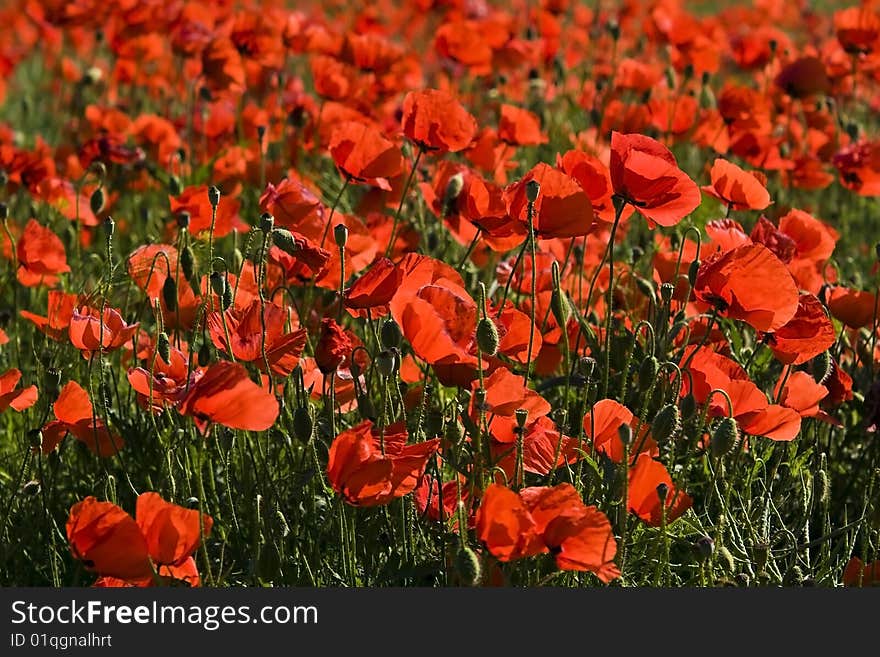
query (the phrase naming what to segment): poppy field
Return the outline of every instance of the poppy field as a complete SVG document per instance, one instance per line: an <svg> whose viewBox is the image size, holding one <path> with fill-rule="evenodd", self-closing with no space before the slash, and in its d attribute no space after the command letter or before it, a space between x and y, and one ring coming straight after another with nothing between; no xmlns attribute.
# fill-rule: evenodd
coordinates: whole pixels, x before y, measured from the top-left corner
<svg viewBox="0 0 880 657"><path fill-rule="evenodd" d="M232 0L10 0L0 10L0 222L0 584L6 586L515 586L519 587L868 586L880 582L880 314L880 5L773 2L385 0L369 3Z"/></svg>

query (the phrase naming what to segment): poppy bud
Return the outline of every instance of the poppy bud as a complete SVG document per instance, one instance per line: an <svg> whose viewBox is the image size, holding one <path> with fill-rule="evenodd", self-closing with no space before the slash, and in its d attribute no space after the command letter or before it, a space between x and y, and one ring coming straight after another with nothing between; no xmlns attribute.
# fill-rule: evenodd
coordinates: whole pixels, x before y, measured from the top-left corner
<svg viewBox="0 0 880 657"><path fill-rule="evenodd" d="M265 234L271 233L274 227L274 216L267 212L265 212L260 215L259 222L259 227L261 231Z"/></svg>
<svg viewBox="0 0 880 657"><path fill-rule="evenodd" d="M170 364L170 342L167 334L163 330L159 335L157 339L157 352L165 363Z"/></svg>
<svg viewBox="0 0 880 657"><path fill-rule="evenodd" d="M21 491L24 495L32 497L40 493L41 489L40 481L35 480L30 480L22 487Z"/></svg>
<svg viewBox="0 0 880 657"><path fill-rule="evenodd" d="M457 200L463 188L464 182L463 177L461 173L457 173L451 177L447 183L444 193L443 202L443 213L444 217L448 216L452 214Z"/></svg>
<svg viewBox="0 0 880 657"><path fill-rule="evenodd" d="M532 179L527 182L525 188L527 201L530 203L534 203L537 201L540 191L540 185L537 180Z"/></svg>
<svg viewBox="0 0 880 657"><path fill-rule="evenodd" d="M0 205L0 220L5 222L8 218L9 214L8 205L3 201Z"/></svg>
<svg viewBox="0 0 880 657"><path fill-rule="evenodd" d="M199 508L200 504L199 499L195 497L191 496L186 500L185 504L188 509L194 510Z"/></svg>
<svg viewBox="0 0 880 657"><path fill-rule="evenodd" d="M293 419L293 434L301 443L307 443L311 440L313 431L313 422L308 402L305 405L299 406L295 409Z"/></svg>
<svg viewBox="0 0 880 657"><path fill-rule="evenodd" d="M190 226L191 216L189 212L184 209L176 214L176 222L178 226L181 230L186 230Z"/></svg>
<svg viewBox="0 0 880 657"><path fill-rule="evenodd" d="M626 448L633 443L633 434L632 427L628 424L622 424L618 429L618 434L621 441Z"/></svg>
<svg viewBox="0 0 880 657"><path fill-rule="evenodd" d="M711 537L704 535L698 538L695 544L698 556L701 562L707 562L712 556L714 552L715 544L714 540Z"/></svg>
<svg viewBox="0 0 880 657"><path fill-rule="evenodd" d="M733 556L725 546L720 546L717 550L718 561L723 570L728 573L733 573L736 569L735 561Z"/></svg>
<svg viewBox="0 0 880 657"><path fill-rule="evenodd" d="M638 383L640 391L646 391L653 383L659 371L659 362L657 358L653 356L647 356L642 362L639 369L639 378Z"/></svg>
<svg viewBox="0 0 880 657"><path fill-rule="evenodd" d="M89 172L93 173L98 180L103 181L106 177L107 173L107 169L105 164L99 160L95 160L89 167Z"/></svg>
<svg viewBox="0 0 880 657"><path fill-rule="evenodd" d="M340 249L345 248L348 240L349 230L346 225L339 223L334 228L334 238L337 245Z"/></svg>
<svg viewBox="0 0 880 657"><path fill-rule="evenodd" d="M299 250L297 246L294 238L291 232L282 228L275 228L272 232L273 244L290 255L296 256Z"/></svg>
<svg viewBox="0 0 880 657"><path fill-rule="evenodd" d="M784 578L784 584L789 586L802 584L804 577L804 573L800 566L794 565L791 569L786 572Z"/></svg>
<svg viewBox="0 0 880 657"><path fill-rule="evenodd" d="M811 370L813 378L817 383L822 384L830 376L832 369L832 361L830 353L826 350L811 360Z"/></svg>
<svg viewBox="0 0 880 657"><path fill-rule="evenodd" d="M515 418L518 428L523 429L525 428L528 418L528 410L520 408L515 410Z"/></svg>
<svg viewBox="0 0 880 657"><path fill-rule="evenodd" d="M191 246L187 244L181 253L180 260L181 267L184 277L188 280L192 280L194 273L194 254Z"/></svg>
<svg viewBox="0 0 880 657"><path fill-rule="evenodd" d="M28 432L28 436L29 442L32 447L36 449L41 448L43 440L43 435L41 429L33 429Z"/></svg>
<svg viewBox="0 0 880 657"><path fill-rule="evenodd" d="M620 27L618 21L612 18L607 21L606 27L613 40L616 41L620 38Z"/></svg>
<svg viewBox="0 0 880 657"><path fill-rule="evenodd" d="M97 215L103 209L105 200L103 190L100 186L91 194L90 201L90 207L92 212Z"/></svg>
<svg viewBox="0 0 880 657"><path fill-rule="evenodd" d="M175 175L170 175L168 182L168 191L170 195L175 197L180 195L183 189L182 184L179 178Z"/></svg>
<svg viewBox="0 0 880 657"><path fill-rule="evenodd" d="M479 558L475 552L467 546L461 546L456 553L455 563L455 567L463 582L466 586L475 586L480 582L481 576L481 567Z"/></svg>
<svg viewBox="0 0 880 657"><path fill-rule="evenodd" d="M225 293L228 286L226 278L219 272L213 271L210 275L210 281L212 290L217 296L222 298Z"/></svg>
<svg viewBox="0 0 880 657"><path fill-rule="evenodd" d="M650 299L655 300L655 293L654 288L652 283L646 279L639 277L635 278L637 288L642 294Z"/></svg>
<svg viewBox="0 0 880 657"><path fill-rule="evenodd" d="M208 190L208 196L209 202L213 209L216 209L219 204L220 198L220 191L217 187L212 185Z"/></svg>
<svg viewBox="0 0 880 657"><path fill-rule="evenodd" d="M719 458L727 454L738 445L740 436L739 432L739 428L734 418L730 417L726 417L721 419L711 438L710 446L711 452L713 457Z"/></svg>
<svg viewBox="0 0 880 657"><path fill-rule="evenodd" d="M651 433L654 439L657 443L662 445L675 438L679 435L682 429L681 416L678 406L670 403L662 407L653 420L651 427Z"/></svg>
<svg viewBox="0 0 880 657"><path fill-rule="evenodd" d="M382 346L386 349L399 348L403 337L402 332L398 324L393 319L389 319L383 323L380 330L380 335Z"/></svg>
<svg viewBox="0 0 880 657"><path fill-rule="evenodd" d="M233 251L232 258L232 266L234 271L240 271L242 267L244 259L243 255L241 251L238 247L235 247ZM276 233L273 229L273 239Z"/></svg>
<svg viewBox="0 0 880 657"><path fill-rule="evenodd" d="M223 310L225 310L232 306L234 301L233 294L233 287L227 284L224 290L224 292L221 298L221 302Z"/></svg>
<svg viewBox="0 0 880 657"><path fill-rule="evenodd" d="M211 355L210 345L207 341L202 343L198 351L197 357L199 366L206 367L210 363Z"/></svg>
<svg viewBox="0 0 880 657"><path fill-rule="evenodd" d="M831 481L826 469L820 469L817 473L818 499L823 505L827 505L830 500L831 492Z"/></svg>
<svg viewBox="0 0 880 657"><path fill-rule="evenodd" d="M162 293L163 300L168 311L173 312L177 310L177 301L178 293L176 281L173 277L169 276L165 280L163 284Z"/></svg>
<svg viewBox="0 0 880 657"><path fill-rule="evenodd" d="M465 429L461 422L457 419L446 423L444 434L444 439L449 443L453 445L458 445L463 439L465 435Z"/></svg>
<svg viewBox="0 0 880 657"><path fill-rule="evenodd" d="M103 227L106 233L108 239L112 238L115 231L115 223L111 216L108 215L104 220Z"/></svg>
<svg viewBox="0 0 880 657"><path fill-rule="evenodd" d="M478 388L473 392L474 405L476 409L481 411L486 410L486 390L483 388Z"/></svg>
<svg viewBox="0 0 880 657"><path fill-rule="evenodd" d="M695 287L697 276L702 262L698 259L692 262L689 267L688 272L688 280L691 287Z"/></svg>
<svg viewBox="0 0 880 657"><path fill-rule="evenodd" d="M351 340L340 325L331 318L324 318L321 323L321 332L315 350L315 360L321 372L326 375L333 372L350 356L353 346Z"/></svg>
<svg viewBox="0 0 880 657"><path fill-rule="evenodd" d="M482 317L478 323L476 333L477 343L481 351L488 356L493 356L497 353L499 345L499 336L497 328L493 320L488 317Z"/></svg>
<svg viewBox="0 0 880 657"><path fill-rule="evenodd" d="M387 377L393 376L397 368L397 357L394 351L387 348L379 353L376 358L376 366L382 376Z"/></svg>

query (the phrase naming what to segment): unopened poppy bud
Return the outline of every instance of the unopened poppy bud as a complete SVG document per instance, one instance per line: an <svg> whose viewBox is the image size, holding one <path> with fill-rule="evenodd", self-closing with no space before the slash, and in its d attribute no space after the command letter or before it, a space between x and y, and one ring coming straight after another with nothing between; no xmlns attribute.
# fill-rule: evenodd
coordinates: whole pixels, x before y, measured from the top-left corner
<svg viewBox="0 0 880 657"><path fill-rule="evenodd" d="M336 244L340 249L345 248L348 240L349 232L348 227L341 223L334 226L334 237Z"/></svg>
<svg viewBox="0 0 880 657"><path fill-rule="evenodd" d="M99 160L95 160L89 167L89 171L100 181L104 181L107 174L107 170L106 166L103 162Z"/></svg>
<svg viewBox="0 0 880 657"><path fill-rule="evenodd" d="M717 555L719 564L724 571L728 573L733 573L736 569L735 559L728 549L724 545L717 548Z"/></svg>
<svg viewBox="0 0 880 657"><path fill-rule="evenodd" d="M221 298L222 306L224 310L227 309L233 305L234 298L233 297L233 287L227 284L224 290L224 293Z"/></svg>
<svg viewBox="0 0 880 657"><path fill-rule="evenodd" d="M41 447L43 442L43 435L41 429L33 429L28 432L28 439L30 444L33 448L37 449Z"/></svg>
<svg viewBox="0 0 880 657"><path fill-rule="evenodd" d="M170 195L176 197L180 195L183 191L182 184L178 176L172 174L169 176L168 185L168 191Z"/></svg>
<svg viewBox="0 0 880 657"><path fill-rule="evenodd" d="M210 362L211 356L211 352L210 345L207 341L202 343L198 351L197 357L198 363L200 367L206 367Z"/></svg>
<svg viewBox="0 0 880 657"><path fill-rule="evenodd" d="M661 445L666 443L676 438L682 430L681 415L678 406L670 403L665 405L658 411L651 425L651 433L655 441Z"/></svg>
<svg viewBox="0 0 880 657"><path fill-rule="evenodd" d="M95 189L90 198L90 206L92 213L98 215L103 208L105 200L103 190L100 186L99 188Z"/></svg>
<svg viewBox="0 0 880 657"><path fill-rule="evenodd" d="M209 202L212 208L216 209L219 204L221 194L219 188L212 185L208 190L208 196Z"/></svg>
<svg viewBox="0 0 880 657"><path fill-rule="evenodd" d="M244 259L242 251L236 246L233 251L232 258L232 266L234 271L240 271L243 264ZM273 240L276 233L277 232L273 231Z"/></svg>
<svg viewBox="0 0 880 657"><path fill-rule="evenodd" d="M618 429L618 434L621 441L624 445L626 447L632 444L633 440L633 434L632 427L628 424L622 424Z"/></svg>
<svg viewBox="0 0 880 657"><path fill-rule="evenodd" d="M528 418L528 409L515 409L515 418L517 425L520 429L524 429L526 425Z"/></svg>
<svg viewBox="0 0 880 657"><path fill-rule="evenodd" d="M701 88L699 100L699 105L701 109L713 109L716 105L716 101L714 93L709 85L704 84Z"/></svg>
<svg viewBox="0 0 880 657"><path fill-rule="evenodd" d="M170 343L168 335L164 331L159 334L157 341L157 353L165 363L170 364Z"/></svg>
<svg viewBox="0 0 880 657"><path fill-rule="evenodd" d="M4 202L0 202L0 220L5 222L8 218L9 214L8 205Z"/></svg>
<svg viewBox="0 0 880 657"><path fill-rule="evenodd" d="M168 311L173 312L177 310L177 303L178 293L176 281L173 277L168 276L163 283L162 291L162 295L165 306Z"/></svg>
<svg viewBox="0 0 880 657"><path fill-rule="evenodd" d="M829 351L825 351L812 359L811 364L811 369L812 375L815 381L820 384L824 383L830 375L832 370L832 360Z"/></svg>
<svg viewBox="0 0 880 657"><path fill-rule="evenodd" d="M695 544L698 556L702 562L707 562L713 555L715 547L715 542L710 536L704 535L698 538Z"/></svg>
<svg viewBox="0 0 880 657"><path fill-rule="evenodd" d="M190 226L191 216L189 212L184 209L176 214L176 222L178 226L181 230L186 230Z"/></svg>
<svg viewBox="0 0 880 657"><path fill-rule="evenodd" d="M189 280L193 279L195 262L194 261L194 254L191 246L187 244L181 252L180 261L182 271L185 279Z"/></svg>
<svg viewBox="0 0 880 657"><path fill-rule="evenodd" d="M487 316L480 319L478 323L476 333L477 343L482 353L493 357L498 351L500 339L497 328L493 320Z"/></svg>
<svg viewBox="0 0 880 657"><path fill-rule="evenodd" d="M537 180L532 179L527 182L525 188L527 201L530 203L534 203L537 201L540 191L540 185Z"/></svg>
<svg viewBox="0 0 880 657"><path fill-rule="evenodd" d="M665 71L665 74L667 85L670 89L675 89L677 86L677 78L675 70L672 66L668 66Z"/></svg>
<svg viewBox="0 0 880 657"><path fill-rule="evenodd" d="M386 349L399 348L403 337L402 332L398 324L393 319L389 319L383 323L380 330L380 335L382 346Z"/></svg>
<svg viewBox="0 0 880 657"><path fill-rule="evenodd" d="M195 497L191 496L186 500L185 504L188 509L194 510L199 508L200 504L199 499Z"/></svg>
<svg viewBox="0 0 880 657"><path fill-rule="evenodd" d="M379 353L376 358L376 366L382 376L386 377L390 377L396 372L397 362L396 354L392 350L386 349Z"/></svg>
<svg viewBox="0 0 880 657"><path fill-rule="evenodd" d="M711 438L710 447L713 458L719 458L727 454L737 446L740 437L739 428L734 418L726 417L721 419Z"/></svg>
<svg viewBox="0 0 880 657"><path fill-rule="evenodd" d="M695 287L696 282L698 273L702 262L698 259L692 262L689 267L688 272L688 280L691 287Z"/></svg>
<svg viewBox="0 0 880 657"><path fill-rule="evenodd" d="M649 389L654 382L659 370L659 360L655 357L650 355L642 360L639 370L639 374L638 385L640 390L645 391Z"/></svg>
<svg viewBox="0 0 880 657"><path fill-rule="evenodd" d="M460 172L450 177L444 192L443 203L443 213L445 217L452 214L457 200L463 189L464 183L463 175Z"/></svg>
<svg viewBox="0 0 880 657"><path fill-rule="evenodd" d="M265 234L271 233L274 227L274 216L269 213L265 212L260 215L259 222L259 227L261 231Z"/></svg>
<svg viewBox="0 0 880 657"><path fill-rule="evenodd" d="M444 439L449 443L453 445L459 444L463 439L465 435L465 430L463 424L457 419L446 423L444 433Z"/></svg>
<svg viewBox="0 0 880 657"><path fill-rule="evenodd" d="M313 432L313 422L308 403L305 405L299 406L295 409L293 419L293 434L301 443L307 443L311 440Z"/></svg>
<svg viewBox="0 0 880 657"><path fill-rule="evenodd" d="M213 271L210 275L210 283L213 291L217 296L222 298L228 286L226 278L219 272Z"/></svg>
<svg viewBox="0 0 880 657"><path fill-rule="evenodd" d="M820 469L817 473L817 480L818 496L819 500L823 505L827 505L830 500L831 492L831 481L827 471L824 469Z"/></svg>
<svg viewBox="0 0 880 657"><path fill-rule="evenodd" d="M655 293L653 284L649 281L641 277L636 277L636 286L639 291L645 296L651 299L655 299Z"/></svg>
<svg viewBox="0 0 880 657"><path fill-rule="evenodd" d="M665 504L669 491L669 487L666 483L662 482L656 486L656 491L659 499L662 505L666 505Z"/></svg>
<svg viewBox="0 0 880 657"><path fill-rule="evenodd" d="M617 41L620 36L620 28L619 24L617 20L612 18L607 21L606 27L613 40Z"/></svg>
<svg viewBox="0 0 880 657"><path fill-rule="evenodd" d="M272 232L272 237L274 245L289 255L296 256L298 253L299 249L291 232L282 228L275 228Z"/></svg>
<svg viewBox="0 0 880 657"><path fill-rule="evenodd" d="M479 558L475 552L467 546L461 546L456 553L455 564L456 570L461 578L463 584L470 586L475 586L480 582L481 576L481 567Z"/></svg>

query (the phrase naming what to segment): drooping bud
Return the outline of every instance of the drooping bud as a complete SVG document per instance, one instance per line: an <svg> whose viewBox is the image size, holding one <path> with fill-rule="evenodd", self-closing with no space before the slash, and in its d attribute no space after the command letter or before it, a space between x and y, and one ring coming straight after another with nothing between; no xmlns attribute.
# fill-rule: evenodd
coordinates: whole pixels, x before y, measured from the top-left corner
<svg viewBox="0 0 880 657"><path fill-rule="evenodd" d="M272 237L274 245L286 253L292 256L296 256L300 250L291 232L283 228L276 228L272 230Z"/></svg>
<svg viewBox="0 0 880 657"><path fill-rule="evenodd" d="M625 447L631 445L633 441L633 432L632 427L628 424L622 424L618 429L618 434L621 441Z"/></svg>
<svg viewBox="0 0 880 657"><path fill-rule="evenodd" d="M443 203L443 211L444 217L452 214L457 200L463 189L464 183L463 175L460 172L450 177L444 192Z"/></svg>
<svg viewBox="0 0 880 657"><path fill-rule="evenodd" d="M228 283L225 277L219 272L213 271L210 275L210 282L212 290L217 296L222 298L224 295L228 286Z"/></svg>
<svg viewBox="0 0 880 657"><path fill-rule="evenodd" d="M453 445L458 445L463 439L465 435L465 429L462 423L457 418L451 421L446 423L444 431L444 439L449 443Z"/></svg>
<svg viewBox="0 0 880 657"><path fill-rule="evenodd" d="M688 272L688 280L691 287L695 287L697 276L702 262L698 259L692 262L689 267Z"/></svg>
<svg viewBox="0 0 880 657"><path fill-rule="evenodd" d="M487 316L481 318L478 323L476 333L477 343L482 353L490 356L494 356L498 350L500 339L497 327L492 319Z"/></svg>
<svg viewBox="0 0 880 657"><path fill-rule="evenodd" d="M31 447L37 449L41 448L43 441L43 432L39 429L33 429L28 432L28 437Z"/></svg>
<svg viewBox="0 0 880 657"><path fill-rule="evenodd" d="M98 215L103 208L105 200L103 190L100 186L91 194L90 201L90 208L93 214Z"/></svg>
<svg viewBox="0 0 880 657"><path fill-rule="evenodd" d="M108 215L103 222L103 227L108 239L112 238L112 237L115 232L115 222L112 217Z"/></svg>
<svg viewBox="0 0 880 657"><path fill-rule="evenodd" d="M727 454L731 451L738 445L740 437L739 428L734 418L730 417L726 417L721 419L711 438L710 449L713 457L719 458Z"/></svg>
<svg viewBox="0 0 880 657"><path fill-rule="evenodd" d="M175 312L177 308L178 294L178 290L176 282L174 278L168 275L163 283L162 292L163 301L167 310L171 312Z"/></svg>
<svg viewBox="0 0 880 657"><path fill-rule="evenodd" d="M60 392L61 372L55 368L48 368L46 372L45 393L50 400L55 400Z"/></svg>
<svg viewBox="0 0 880 657"><path fill-rule="evenodd" d="M168 335L163 330L159 335L157 339L157 345L156 349L158 354L166 364L170 364L170 343Z"/></svg>
<svg viewBox="0 0 880 657"><path fill-rule="evenodd" d="M396 371L398 362L397 357L396 350L389 349L385 349L378 354L375 361L378 370L383 377L391 377Z"/></svg>
<svg viewBox="0 0 880 657"><path fill-rule="evenodd" d="M307 443L311 440L313 433L313 421L308 402L305 405L299 406L295 409L293 419L293 434L301 443Z"/></svg>
<svg viewBox="0 0 880 657"><path fill-rule="evenodd" d="M188 243L181 252L180 259L181 268L185 279L190 280L193 278L195 265L194 254L191 247Z"/></svg>
<svg viewBox="0 0 880 657"><path fill-rule="evenodd" d="M476 586L481 581L481 567L479 558L473 550L467 546L462 545L457 551L455 561L455 568L461 578L463 584L470 586Z"/></svg>
<svg viewBox="0 0 880 657"><path fill-rule="evenodd" d="M180 195L183 189L182 184L178 176L174 175L170 175L168 182L168 189L169 195L176 197Z"/></svg>
<svg viewBox="0 0 880 657"><path fill-rule="evenodd" d="M656 442L662 445L676 438L682 431L681 415L677 405L670 403L662 407L653 420L651 427L651 434Z"/></svg>
<svg viewBox="0 0 880 657"><path fill-rule="evenodd" d="M649 389L654 382L659 371L659 362L657 358L652 355L650 355L643 359L639 369L639 375L638 386L641 391L645 391Z"/></svg>

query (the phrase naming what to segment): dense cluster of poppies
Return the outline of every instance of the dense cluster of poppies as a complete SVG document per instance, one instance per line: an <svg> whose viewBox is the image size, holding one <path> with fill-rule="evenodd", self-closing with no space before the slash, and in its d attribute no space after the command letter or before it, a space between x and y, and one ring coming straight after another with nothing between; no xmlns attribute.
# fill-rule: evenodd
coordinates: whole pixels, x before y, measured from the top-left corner
<svg viewBox="0 0 880 657"><path fill-rule="evenodd" d="M826 13L769 1L716 10L675 0L580 3L557 0L496 5L479 0L312 4L18 0L0 11L10 37L0 46L0 240L0 407L6 427L0 520L5 582L130 586L246 583L371 584L865 584L880 580L880 410L877 254L870 243L880 185L880 140L872 114L880 99L880 9L870 2ZM13 549L38 567L22 576Z"/></svg>

